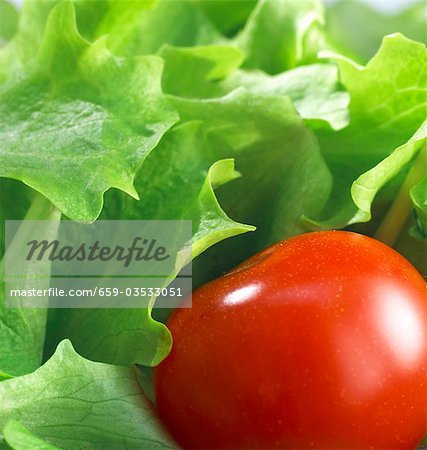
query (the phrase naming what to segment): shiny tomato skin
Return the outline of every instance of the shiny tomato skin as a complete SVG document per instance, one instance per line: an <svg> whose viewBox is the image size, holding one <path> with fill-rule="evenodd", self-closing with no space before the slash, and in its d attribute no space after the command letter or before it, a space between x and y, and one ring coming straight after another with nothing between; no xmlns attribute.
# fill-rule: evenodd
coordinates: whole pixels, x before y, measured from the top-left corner
<svg viewBox="0 0 427 450"><path fill-rule="evenodd" d="M193 293L192 308L178 308L167 323L174 340L171 353L154 371L154 384L159 414L178 443L185 449L367 449L413 450L427 432L427 285L408 261L386 245L366 236L342 231L327 231L301 235L280 243L253 257L226 275L201 287Z"/></svg>

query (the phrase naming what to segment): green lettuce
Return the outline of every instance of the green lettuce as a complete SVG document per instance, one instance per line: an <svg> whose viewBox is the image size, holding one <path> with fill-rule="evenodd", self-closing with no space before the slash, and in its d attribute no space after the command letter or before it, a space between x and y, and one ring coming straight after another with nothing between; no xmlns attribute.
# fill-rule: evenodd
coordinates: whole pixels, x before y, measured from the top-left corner
<svg viewBox="0 0 427 450"><path fill-rule="evenodd" d="M20 423L13 419L8 421L3 429L3 438L7 445L14 450L59 450L58 448L49 444L45 441L32 433Z"/></svg>
<svg viewBox="0 0 427 450"><path fill-rule="evenodd" d="M319 130L318 135L322 151L334 176L334 190L323 215L329 216L327 220L318 222L319 226L336 228L370 219L369 208L377 191L402 170L422 147L426 139L426 129L423 124L427 105L427 51L424 45L408 39L399 34L385 37L382 45L375 57L364 67L360 66L348 59L336 54L323 54L337 60L340 70L340 79L350 96L350 125L337 133L327 129ZM394 151L393 157L386 158ZM395 188L391 193L395 196ZM399 65L394 64L398 59Z"/></svg>
<svg viewBox="0 0 427 450"><path fill-rule="evenodd" d="M297 111L307 122L311 128L328 127L335 129L344 128L348 123L348 106L349 98L348 93L341 89L338 78L338 71L335 65L329 64L312 64L295 68L277 75L269 75L259 70L239 69L244 59L244 53L238 48L230 44L202 46L188 48L164 46L160 49L159 54L165 61L165 65L162 78L162 87L165 92L176 96L192 98L214 98L223 96L240 87L244 88L254 93L269 96L287 96L291 98Z"/></svg>
<svg viewBox="0 0 427 450"><path fill-rule="evenodd" d="M41 365L44 348L47 313L46 308L35 308L23 307L22 303L25 299L18 299L18 308L5 308L5 286L3 260L0 265L0 344L1 348L0 357L0 371L5 379L11 376L22 375L33 371ZM55 238L61 214L54 206L41 195L36 195L24 219L31 220L48 220L45 232L46 240ZM29 288L43 289L49 287L49 278L37 278L37 271L45 274L49 263L37 264L28 261L25 268L25 283L20 285ZM31 231L27 229L23 232L18 230L10 244L9 251L12 256L16 245L16 240L20 242L31 238ZM9 288L14 289L13 281L9 281ZM13 265L13 259L8 263Z"/></svg>
<svg viewBox="0 0 427 450"><path fill-rule="evenodd" d="M350 56L359 62L364 63L374 56L384 36L390 34L399 32L412 39L427 44L426 22L427 4L423 1L417 1L406 9L400 12L385 14L373 8L372 3L355 0L340 0L329 5L326 12L328 38L339 51L339 52Z"/></svg>
<svg viewBox="0 0 427 450"><path fill-rule="evenodd" d="M169 97L179 112L182 121L201 120L205 131L205 146L212 147L216 157L234 157L242 177L232 184L223 186L218 192L220 201L227 211L232 211L233 217L241 222L254 224L257 228L255 232L217 245L204 257L194 262L195 280L197 284L215 276L269 244L282 238L303 232L305 228L300 219L303 213L320 211L330 192L331 180L329 172L320 154L315 136L305 125L288 97L254 94L240 88L221 98L206 100L188 99Z"/></svg>
<svg viewBox="0 0 427 450"><path fill-rule="evenodd" d="M225 238L253 230L253 227L237 223L229 218L218 203L213 190L239 176L234 169L234 162L230 159L218 161L210 165L208 157L203 152L200 124L193 122L172 129L161 142L158 149L149 156L141 169L136 182L137 189L141 196L141 200L137 201L116 191L108 193L106 204L101 219L119 219L125 217L129 220L138 219L166 220L171 219L193 220L192 252L195 257L210 246ZM131 309L61 310L51 313L49 332L51 337L50 348L64 337L70 338L80 353L86 357L96 360L125 365L140 363L152 366L157 364L169 353L172 342L168 331L164 325L153 320L150 310L142 308L137 310Z"/></svg>
<svg viewBox="0 0 427 450"><path fill-rule="evenodd" d="M53 357L32 374L0 382L0 396L2 400L0 414L0 432L12 447L18 443L20 450L26 447L21 443L30 440L29 448L51 448L72 449L79 448L82 444L87 448L133 448L172 449L176 447L155 417L152 404L145 398L137 381L135 370L127 368L91 362L78 355L68 341L64 341L58 347ZM42 446L38 437L42 437L49 445ZM13 420L18 420L21 426L17 425ZM28 428L28 433L22 427Z"/></svg>
<svg viewBox="0 0 427 450"><path fill-rule="evenodd" d="M323 48L323 42L321 30L324 24L324 9L320 0L308 0L304 1L286 0L279 1L273 0L261 0L250 15L243 29L236 39L236 43L242 48L246 55L244 66L250 68L257 68L271 74L276 74L301 64L316 60L317 51Z"/></svg>
<svg viewBox="0 0 427 450"><path fill-rule="evenodd" d="M59 220L191 220L194 286L210 280L271 243L318 228L349 228L375 236L391 244L427 275L427 164L426 160L427 60L422 3L391 17L365 7L359 2L341 2L324 8L320 0L248 0L234 1L176 0L25 0L19 14L4 0L0 0L0 252L5 253L5 219L51 219L45 232L54 237ZM140 377L132 365L155 366L167 356L173 343L164 321L170 311L155 309L155 298L147 309L89 309L5 308L3 268L0 302L0 448L175 448L138 385L137 378L150 392L150 368ZM34 287L34 270L29 264L25 283ZM48 279L36 281L43 288Z"/></svg>
<svg viewBox="0 0 427 450"><path fill-rule="evenodd" d="M8 178L0 178L0 190L2 194L0 197L0 258L3 256L5 248L5 220L19 220L23 219L29 208L34 198L35 192L22 183L16 180Z"/></svg>
<svg viewBox="0 0 427 450"><path fill-rule="evenodd" d="M19 179L44 195L69 218L77 220L96 220L102 208L103 193L113 186L137 197L133 184L136 171L146 156L157 144L163 134L176 120L176 114L160 91L161 59L151 56L119 60L108 51L102 39L91 45L79 35L75 23L74 9L71 3L63 3L56 6L50 14L36 63L31 65L21 76L15 72L0 88L0 112L4 118L0 125L0 176ZM30 153L32 162L30 167L26 162Z"/></svg>
<svg viewBox="0 0 427 450"><path fill-rule="evenodd" d="M252 11L257 4L257 0L241 0L237 1L233 0L212 0L208 1L202 0L193 0L194 3L201 8L216 28L227 37L232 37L243 27Z"/></svg>
<svg viewBox="0 0 427 450"><path fill-rule="evenodd" d="M417 217L417 225L413 227L412 231L414 236L418 237L427 241L427 201L426 197L427 187L427 175L423 175L425 176L414 186L412 188L410 192L412 200L414 204ZM426 165L426 156L425 158L426 151L424 149L423 161Z"/></svg>
<svg viewBox="0 0 427 450"><path fill-rule="evenodd" d="M5 140L2 144L3 175L9 175L22 180L45 195L69 218L79 220L96 220L102 206L103 192L114 185L134 197L138 196L133 185L135 174L160 137L176 119L176 113L160 91L161 60L155 56L118 59L110 53L103 38L91 44L83 39L77 30L73 4L50 2L43 11L41 22L46 21L46 9L50 9L38 56L29 66L30 80L6 80L3 85L5 98L10 100L9 112L23 101L30 91L36 95L36 111L18 111L10 116L9 123L3 123ZM170 336L164 325L154 321L148 309L141 309L136 315L126 311L109 313L115 320L104 320L104 312L95 311L89 319L81 320L81 316L87 316L91 311L74 318L73 311L65 318L66 326L58 327L62 322L61 314L52 312L56 329L66 333L75 320L79 326L72 329L71 336L80 328L76 341L85 343L84 353L96 359L125 364L139 363L156 364L167 355L171 344ZM253 229L249 226L239 224L228 218L216 201L212 189L236 177L232 161L211 161L212 167L207 175L208 165L200 168L201 175L194 187L194 195L189 197L188 185L181 187L185 199L191 199L182 207L195 224L193 247L195 256L219 240ZM14 357L23 367L23 372L34 370L40 363ZM141 210L141 204L127 208L127 199L122 199L122 206L115 218L123 218L128 209ZM167 210L170 215L151 213L146 218L181 218L177 211ZM32 144L34 157L32 167L25 168L24 158ZM166 178L170 193L164 197L172 200L177 188ZM52 331L46 344L49 351L55 344L56 331ZM159 177L159 184L165 183L165 176L155 168ZM147 189L152 187L155 182L149 173ZM136 341L142 343L139 351L129 344ZM22 158L11 152L9 141L18 154L22 151ZM51 74L47 78L42 68L50 67ZM43 346L44 336L42 332L37 347ZM119 101L113 102L109 93L114 92ZM19 135L11 131L18 126L22 128ZM64 67L61 60L65 54L68 65ZM184 167L188 161L182 160L180 164ZM18 368L11 373L22 374ZM24 71L26 67L20 67L17 72ZM84 324L89 335L83 331Z"/></svg>
<svg viewBox="0 0 427 450"><path fill-rule="evenodd" d="M17 12L15 8L9 1L5 0L0 0L0 48L6 42L12 38L15 33L17 28L18 16Z"/></svg>

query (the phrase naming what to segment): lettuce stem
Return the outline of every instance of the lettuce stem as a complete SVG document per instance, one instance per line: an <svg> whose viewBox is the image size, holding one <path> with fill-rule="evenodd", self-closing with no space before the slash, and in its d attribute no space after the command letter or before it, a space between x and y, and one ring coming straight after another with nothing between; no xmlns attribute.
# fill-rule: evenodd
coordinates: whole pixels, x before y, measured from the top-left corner
<svg viewBox="0 0 427 450"><path fill-rule="evenodd" d="M424 146L420 151L415 161L403 183L396 197L384 218L378 228L375 234L375 238L390 246L394 245L403 228L412 208L412 202L409 194L411 188L426 174L427 160L427 146Z"/></svg>
<svg viewBox="0 0 427 450"><path fill-rule="evenodd" d="M32 202L26 213L26 214L23 220L54 220L59 221L61 216L61 212L45 197L41 193L36 193ZM4 278L3 277L4 271L4 260L5 256L4 255L0 262L0 279ZM12 239L10 245L13 245L14 239ZM19 234L19 230L18 228L17 234Z"/></svg>

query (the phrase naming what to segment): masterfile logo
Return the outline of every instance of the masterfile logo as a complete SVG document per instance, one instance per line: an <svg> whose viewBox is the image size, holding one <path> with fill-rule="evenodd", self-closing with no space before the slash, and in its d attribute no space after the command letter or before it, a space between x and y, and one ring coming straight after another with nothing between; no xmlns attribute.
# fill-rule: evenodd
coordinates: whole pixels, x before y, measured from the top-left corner
<svg viewBox="0 0 427 450"><path fill-rule="evenodd" d="M191 248L192 226L191 221L98 221L92 224L85 224L68 221L62 221L47 227L46 221L7 221L6 228L7 249L5 263L6 307L100 308L147 307L156 302L156 307L178 307L183 299L191 296ZM190 306L188 299L184 306Z"/></svg>

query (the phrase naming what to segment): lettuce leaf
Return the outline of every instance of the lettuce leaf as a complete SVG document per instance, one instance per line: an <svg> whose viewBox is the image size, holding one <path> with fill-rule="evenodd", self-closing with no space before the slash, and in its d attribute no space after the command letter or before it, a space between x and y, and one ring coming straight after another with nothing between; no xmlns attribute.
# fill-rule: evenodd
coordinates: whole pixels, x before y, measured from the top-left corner
<svg viewBox="0 0 427 450"><path fill-rule="evenodd" d="M326 55L337 60L340 70L340 79L350 96L350 125L344 129L337 132L325 129L318 131L322 152L334 176L334 188L330 199L323 213L324 220L316 221L318 226L326 228L339 228L357 222L366 221L370 219L369 209L376 193L393 177L404 169L422 147L426 137L426 129L423 123L425 119L427 83L427 51L424 45L408 39L399 34L385 37L382 45L375 57L363 68L350 60L339 55ZM388 193L389 197L394 197L399 186L397 185ZM387 158L393 151L393 155Z"/></svg>
<svg viewBox="0 0 427 450"><path fill-rule="evenodd" d="M376 195L381 187L382 187L390 180L399 173L402 168L412 161L417 154L427 142L427 119L413 136L409 139L407 143L395 149L392 153L373 168L363 174L353 182L351 189L351 194L354 202L358 208L357 216L353 219L358 222L365 222L371 219L370 208ZM412 180L411 185L415 184L425 171L422 167L425 163L425 161L417 163L417 169L419 165L420 174L415 175L416 179Z"/></svg>
<svg viewBox="0 0 427 450"><path fill-rule="evenodd" d="M208 98L221 97L237 87L238 82L229 87L223 85L222 80L234 75L244 60L244 54L239 48L229 44L217 44L217 45L186 47L179 47L167 45L162 46L158 53L165 63L162 78L162 87L164 92L177 96L193 98Z"/></svg>
<svg viewBox="0 0 427 450"><path fill-rule="evenodd" d="M416 226L413 227L412 232L413 236L423 239L427 243L427 175L425 175L418 183L413 186L410 192L412 200L414 204L417 217L417 221ZM426 152L424 148L424 160L423 158L424 165L426 160L425 155Z"/></svg>
<svg viewBox="0 0 427 450"><path fill-rule="evenodd" d="M59 450L58 448L49 444L45 441L32 433L26 428L21 424L15 420L9 420L6 424L3 430L4 439L10 448L14 450Z"/></svg>
<svg viewBox="0 0 427 450"><path fill-rule="evenodd" d="M108 48L116 55L125 56L132 56L146 54L154 54L165 43L184 46L201 44L222 39L222 36L204 13L201 7L191 0L182 0L171 2L167 0L128 0L124 1L108 0L73 0L77 14L78 29L87 40L94 41L106 35ZM49 0L56 3L60 0Z"/></svg>
<svg viewBox="0 0 427 450"><path fill-rule="evenodd" d="M326 11L327 34L329 40L333 41L335 48L341 53L353 58L358 62L364 63L374 56L384 36L390 34L399 32L412 39L427 44L426 22L427 4L423 1L416 2L402 11L394 13L383 13L374 8L372 4L357 0L340 0L329 5Z"/></svg>
<svg viewBox="0 0 427 450"><path fill-rule="evenodd" d="M44 195L69 218L76 220L96 220L102 208L104 192L113 187L120 189L133 196L137 196L133 184L136 171L147 155L157 144L164 133L177 119L176 113L166 100L160 90L161 60L153 56L119 59L113 56L105 47L105 39L91 45L81 37L76 29L74 8L71 3L61 3L52 10L41 45L36 64L23 70L22 75L16 74L0 87L0 113L4 118L0 125L0 176L19 179ZM27 163L31 153L31 166Z"/></svg>
<svg viewBox="0 0 427 450"><path fill-rule="evenodd" d="M54 2L49 2L51 10L40 46L36 63L19 69L28 73L25 78L7 80L3 85L4 106L11 113L9 122L3 122L3 160L2 175L18 178L44 194L68 217L77 220L95 220L101 208L103 191L115 185L133 196L138 196L133 186L133 178L142 161L176 119L176 114L160 92L161 61L153 56L118 59L106 49L106 38L89 45L77 31L73 5L65 2L54 7ZM148 308L135 313L128 311L97 311L90 317L90 311L78 314L51 313L53 329L73 338L84 354L96 359L129 365L135 362L157 364L168 353L171 343L170 335L164 326L154 321ZM202 177L196 178L194 171L187 176L196 180L193 196L189 195L189 185L181 186L182 196L186 201L182 208L195 223L193 248L196 255L223 238L254 229L237 223L227 217L218 204L212 189L236 177L231 161L209 162L213 165L206 175L207 165L199 170ZM166 198L172 200L178 187L154 168L160 175L158 182L170 188ZM144 189L151 190L154 180L148 166L147 178L141 185L140 194L145 195ZM37 102L26 105L31 111L14 110L31 93ZM24 166L29 149L34 156L31 168ZM152 219L165 217L164 213L153 212L143 217ZM48 350L58 341L49 330ZM128 204L122 197L123 208L115 218L123 218ZM22 365L29 364L33 370L39 363L22 358ZM170 217L181 218L179 211L170 209ZM170 161L165 160L165 173L169 174ZM110 17L105 13L98 29ZM140 349L135 351L132 342L140 342ZM79 5L81 22L84 5ZM46 21L44 9L40 22ZM14 131L17 127L22 129L18 136ZM23 373L19 368L11 372L18 374ZM181 160L179 164L184 167L188 161ZM114 319L104 321L105 314ZM51 71L46 77L46 68ZM116 20L114 29L119 26Z"/></svg>
<svg viewBox="0 0 427 450"><path fill-rule="evenodd" d="M165 60L165 65L162 80L162 87L165 92L177 96L192 98L213 98L223 96L240 87L244 87L250 92L272 96L283 95L288 96L293 100L295 108L305 119L310 128L329 127L336 129L344 128L348 123L348 107L349 97L347 92L342 91L338 81L338 72L336 66L331 64L313 64L296 68L273 76L267 74L259 70L252 70L238 69L244 59L242 51L229 44L200 46L186 48L167 46L162 47L158 54Z"/></svg>
<svg viewBox="0 0 427 450"><path fill-rule="evenodd" d="M23 3L16 26L16 31L14 37L5 47L0 50L0 85L6 78L13 78L15 73L21 70L25 70L25 66L32 64L36 58L44 35L47 19L52 9L60 0L46 0L44 1L27 1Z"/></svg>
<svg viewBox="0 0 427 450"><path fill-rule="evenodd" d="M18 15L16 10L12 3L7 0L0 0L0 47L6 42L10 40L16 32L18 19Z"/></svg>
<svg viewBox="0 0 427 450"><path fill-rule="evenodd" d="M31 189L19 181L8 178L0 178L0 190L2 194L0 197L0 259L2 258L5 250L5 220L22 220L27 212L35 196L35 192Z"/></svg>
<svg viewBox="0 0 427 450"><path fill-rule="evenodd" d="M193 220L192 252L195 257L212 245L225 238L253 230L253 227L234 222L223 211L214 194L214 189L238 177L234 169L234 162L230 159L213 162L208 149L202 145L204 141L200 124L194 121L174 128L168 132L155 151L149 156L139 172L136 182L136 187L142 198L139 202L115 190L108 193L101 219L119 219L125 217L129 220L165 220L172 219ZM172 343L170 335L165 326L152 319L150 309L136 309L61 310L51 313L49 332L51 339L49 347L51 352L53 346L64 337L70 338L80 353L91 359L124 365L138 363L152 366L158 364L169 352Z"/></svg>
<svg viewBox="0 0 427 450"><path fill-rule="evenodd" d="M53 357L34 373L6 381L0 382L0 397L2 401L0 411L0 433L4 434L7 442L20 440L19 449L25 448L22 444L24 429L9 421L16 420L31 433L44 438L50 446L42 447L51 450L53 446L63 449L74 449L83 446L94 449L123 448L175 449L175 445L166 433L155 416L152 405L145 397L139 386L133 369L91 362L78 355L68 341L64 341L58 347ZM33 436L30 448L35 448ZM29 436L26 432L24 437L28 443ZM22 434L19 438L17 431Z"/></svg>
<svg viewBox="0 0 427 450"><path fill-rule="evenodd" d="M178 97L169 97L179 112L182 122L198 120L202 122L205 138L202 145L211 151L214 158L235 158L237 168L243 176L231 184L221 187L218 192L220 203L238 221L255 225L258 229L253 233L218 244L208 253L195 261L193 266L196 285L226 270L268 244L305 231L300 219L302 214L311 211L320 211L330 192L331 180L329 172L320 154L315 136L306 126L287 97L253 94L241 88L219 99L186 99Z"/></svg>
<svg viewBox="0 0 427 450"><path fill-rule="evenodd" d="M21 299L17 299L20 307L14 308L5 307L5 294L4 263L3 259L0 263L0 371L5 379L10 375L17 376L31 372L39 367L42 361L44 347L46 326L47 310L42 308L34 309L21 306ZM46 231L46 239L53 239L56 235L61 214L51 203L38 194L33 201L25 217L28 220L47 220ZM28 288L42 289L49 287L49 280L45 278L36 278L38 270L45 274L49 263L37 264L28 261L26 271ZM14 238L20 242L31 237L22 233L18 230ZM12 240L8 250L13 257L16 241ZM11 281L9 287L13 290L13 285ZM13 264L13 258L9 263Z"/></svg>
<svg viewBox="0 0 427 450"><path fill-rule="evenodd" d="M193 0L193 2L203 9L209 19L219 31L228 37L232 37L244 25L253 9L257 5L257 0L212 0L208 1L202 0Z"/></svg>
<svg viewBox="0 0 427 450"><path fill-rule="evenodd" d="M268 95L286 95L292 100L297 111L305 120L308 126L313 129L325 127L330 127L336 130L341 129L348 125L348 109L349 97L347 92L343 91L339 85L337 67L331 64L311 64L293 69L271 77L259 71L248 71L242 70L236 72L222 83L222 88L227 90L233 87L242 86L253 92Z"/></svg>
<svg viewBox="0 0 427 450"><path fill-rule="evenodd" d="M244 67L260 69L270 74L277 74L301 64L315 61L317 52L325 47L321 30L324 24L324 9L320 0L307 0L303 1L287 0L260 0L248 19L243 30L236 38L236 42L246 54Z"/></svg>
<svg viewBox="0 0 427 450"><path fill-rule="evenodd" d="M221 41L222 37L204 14L203 11L191 2L182 1L172 2L165 0L161 0L151 14L146 14L142 19L138 32L139 40L132 46L127 46L126 52L143 53L155 53L162 45L167 44L182 46L204 45L212 42Z"/></svg>
<svg viewBox="0 0 427 450"><path fill-rule="evenodd" d="M13 376L9 374L2 371L0 371L0 381L6 380L12 378L13 378Z"/></svg>

